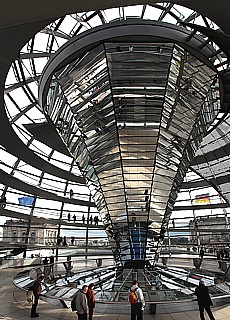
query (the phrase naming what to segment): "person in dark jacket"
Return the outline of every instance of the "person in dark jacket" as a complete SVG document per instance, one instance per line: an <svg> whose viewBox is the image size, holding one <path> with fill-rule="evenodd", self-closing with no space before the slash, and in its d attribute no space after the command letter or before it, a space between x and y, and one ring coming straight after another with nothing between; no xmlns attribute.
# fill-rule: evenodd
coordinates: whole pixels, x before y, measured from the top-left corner
<svg viewBox="0 0 230 320"><path fill-rule="evenodd" d="M200 250L200 253L199 254L201 259L203 260L204 254L205 253L202 247Z"/></svg>
<svg viewBox="0 0 230 320"><path fill-rule="evenodd" d="M94 283L90 283L88 287L88 290L86 294L87 296L89 312L89 320L92 320L93 314L93 310L95 307L95 303L94 290L93 292L94 287Z"/></svg>
<svg viewBox="0 0 230 320"><path fill-rule="evenodd" d="M37 280L36 279L32 287L33 292L34 296L34 303L32 304L31 313L31 318L38 317L39 317L39 315L36 310L38 303L39 297L41 293L41 282L43 281L44 277L45 276L40 275Z"/></svg>
<svg viewBox="0 0 230 320"><path fill-rule="evenodd" d="M50 272L53 272L54 268L54 257L52 254L50 257Z"/></svg>
<svg viewBox="0 0 230 320"><path fill-rule="evenodd" d="M221 268L221 257L220 252L221 251L217 250L216 255L218 262L219 268Z"/></svg>
<svg viewBox="0 0 230 320"><path fill-rule="evenodd" d="M194 292L197 297L198 305L199 306L200 318L201 320L205 320L204 313L204 309L205 309L211 320L215 320L215 319L212 313L210 306L213 305L209 294L208 289L204 284L203 280L200 280L199 282L199 286L196 287L195 292Z"/></svg>
<svg viewBox="0 0 230 320"><path fill-rule="evenodd" d="M48 277L48 276L50 272L50 266L47 264L49 264L49 260L46 256L44 260L43 258L44 270L44 276L45 278Z"/></svg>

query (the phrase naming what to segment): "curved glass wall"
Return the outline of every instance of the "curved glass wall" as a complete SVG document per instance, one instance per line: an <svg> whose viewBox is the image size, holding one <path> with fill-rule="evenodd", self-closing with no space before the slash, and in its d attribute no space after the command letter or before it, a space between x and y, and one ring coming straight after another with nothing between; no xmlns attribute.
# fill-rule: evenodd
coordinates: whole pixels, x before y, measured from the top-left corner
<svg viewBox="0 0 230 320"><path fill-rule="evenodd" d="M129 257L137 258L135 251L125 251L136 238L144 245L147 240L146 233L142 235L142 227L148 227L142 220L147 221L152 239L161 232L162 221L167 224L179 189L176 185L173 193L170 188L171 172L175 176L175 168L178 168L178 155L182 152L173 146L169 155L169 137L163 132L165 128L159 126L159 117L157 107L163 106L162 120L171 119L172 128L177 122L183 122L183 126L189 127L187 120L194 111L188 108L191 97L197 101L203 101L203 113L200 120L203 132L194 127L193 135L198 137L211 127L213 117L220 110L218 78L211 66L215 66L217 72L227 68L227 59L216 43L200 31L194 32L193 24L216 31L218 27L212 21L191 10L174 4L164 3L157 3L152 5L142 5L110 9L93 12L74 13L58 19L36 34L21 50L9 71L5 86L5 107L9 122L18 138L18 148L1 146L2 196L8 198L2 223L10 217L20 217L33 221L37 218L45 218L62 232L62 225L70 229L75 228L72 224L74 213L80 222L82 215L88 216L89 206L93 217L99 215L95 205L89 198L91 192L101 212L103 221L107 224L107 232L114 249L119 241L113 238L114 233L118 232L122 238L123 253ZM80 107L75 106L74 117L69 113L52 118L61 138L48 139L47 121L42 109L38 102L38 86L41 74L47 63L61 47L74 37L94 28L118 21L142 20L149 21L157 21L166 25L183 26L189 40L201 39L199 50L203 55L207 54L208 67L193 56L185 47L167 42L153 42L152 46L133 41L119 43L122 49L109 42L96 48L91 59L89 54L56 73L48 96L49 104L55 103L54 110L63 110L63 96L71 109L81 101ZM85 153L77 155L75 150L81 136L88 149L92 149L97 170L93 169L89 160L86 164ZM96 187L98 174L102 177L105 185L99 185L106 197L106 202ZM181 103L174 120L170 114L173 104L179 99ZM138 235L132 229L133 212L137 215L139 220ZM167 203L158 193L163 183L167 186L165 197L171 200ZM150 85L146 78L153 79L161 73L161 83ZM79 85L69 85L66 76L71 73ZM18 199L33 197L33 201L28 205L21 205ZM78 167L79 163L81 170L87 165L87 171L83 172L88 183L89 189L85 186L85 181ZM178 178L181 184L187 167L183 165ZM112 184L118 183L116 193L112 195L108 181ZM159 149L153 148L145 149L149 141L154 146L159 138ZM157 179L153 178L151 167L154 162L157 169ZM180 74L179 62L185 60L184 74ZM82 78L73 72L82 64ZM99 111L106 113L106 126L101 121L101 115ZM127 67L126 56L132 56L132 66ZM140 134L132 136L136 138L130 141L130 132L138 130ZM155 107L154 117L147 111L150 105ZM170 173L166 180L165 169L168 164L171 168ZM97 100L104 101L102 110L98 110ZM127 79L126 84L117 82L122 76ZM136 76L134 83L127 83L131 80L134 69ZM89 98L91 101L89 115L86 114ZM118 220L119 224L116 231L112 220ZM198 146L193 139L193 154ZM93 138L97 142L91 145L88 141ZM152 66L147 69L144 59ZM131 106L138 101L138 109ZM126 239L126 232L130 232L130 239ZM88 65L92 67L84 70L83 65ZM79 157L77 164L72 156ZM138 66L140 58L142 63L139 71ZM84 120L90 123L82 123L82 111ZM92 117L96 123L91 127ZM107 126L112 128L111 132L107 132ZM177 83L178 73L181 83ZM144 78L146 83L140 86ZM143 250L141 258L146 256ZM189 80L194 76L194 83ZM67 221L70 213L71 221ZM119 65L124 69L119 71ZM127 112L123 113L125 105ZM224 187L218 192L224 192ZM69 197L72 189L73 196ZM61 122L60 118L68 122ZM100 149L96 148L99 142ZM145 157L141 158L144 151ZM110 153L105 157L109 149Z"/></svg>

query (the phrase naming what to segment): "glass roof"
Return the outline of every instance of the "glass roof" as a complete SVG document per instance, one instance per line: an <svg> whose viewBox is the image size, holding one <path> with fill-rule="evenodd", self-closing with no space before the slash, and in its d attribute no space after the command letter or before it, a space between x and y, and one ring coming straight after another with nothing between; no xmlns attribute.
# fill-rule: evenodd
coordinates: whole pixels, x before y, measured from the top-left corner
<svg viewBox="0 0 230 320"><path fill-rule="evenodd" d="M48 123L38 99L38 88L41 75L46 65L62 45L66 44L72 38L99 25L103 26L113 21L146 20L154 20L169 24L184 28L191 38L195 37L192 25L199 25L216 31L219 27L207 18L189 9L170 3L157 3L152 5L142 5L71 14L60 18L47 26L37 34L23 47L10 69L5 84L5 108L8 119L13 129L27 149L34 153L36 162L31 160L24 154L20 157L14 150L1 146L1 170L17 180L1 185L2 195L6 197L9 203L9 209L19 213L52 219L65 219L68 213L81 212L86 213L90 204L93 215L97 215L99 210L107 229L108 236L111 228L122 236L120 256L124 255L128 259L133 253L127 247L126 234L130 232L134 244L136 235L132 225L126 225L128 220L131 224L134 212L138 218L138 239L143 244L147 242L146 232L147 224L151 234L160 233L162 221L167 224L172 211L172 217L178 214L173 208L180 185L184 179L191 156L196 152L197 156L192 164L192 168L204 183L204 178L215 182L216 190L212 189L212 193L220 192L224 200L228 201L228 182L221 178L228 174L228 155L213 151L226 148L229 123L227 118L203 140L201 149L198 148L202 138L207 132L220 107L220 97L217 73L178 44L157 42L150 44L135 42L121 42L122 51L112 42L107 42L98 46L87 54L55 73L46 102L50 107L47 111L61 138L58 150L39 130L35 131L35 125ZM202 50L212 51L212 55L207 57L219 72L227 67L227 59L216 43L200 32L196 32L196 36L203 39ZM18 197L36 196L32 207L23 207L18 205ZM114 251L118 241L110 235L111 244ZM94 198L97 208L89 201L90 193ZM71 188L75 196L70 200L69 193ZM206 158L210 153L216 155L210 159ZM186 195L191 206L192 200ZM145 255L144 249L141 254L143 259ZM86 178L88 188L84 183ZM19 182L15 188L15 181ZM119 225L113 225L118 221Z"/></svg>

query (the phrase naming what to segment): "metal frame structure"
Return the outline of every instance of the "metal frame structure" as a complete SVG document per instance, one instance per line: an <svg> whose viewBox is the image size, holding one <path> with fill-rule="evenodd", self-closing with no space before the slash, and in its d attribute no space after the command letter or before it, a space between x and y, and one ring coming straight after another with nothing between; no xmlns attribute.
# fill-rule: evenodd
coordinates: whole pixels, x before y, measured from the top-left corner
<svg viewBox="0 0 230 320"><path fill-rule="evenodd" d="M56 127L82 171L90 188L104 223L117 262L126 263L130 260L145 260L146 254L145 249L149 250L154 237L159 236L159 244L163 241L174 202L181 183L179 177L174 177L177 187L173 187L169 185L173 182L172 174L177 166L181 176L182 170L176 158L184 154L183 166L185 171L192 156L192 150L205 132L205 127L192 129L193 142L191 146L181 132L178 137L179 127L186 131L191 124L186 121L173 125L177 105L183 106L185 97L191 95L183 112L191 104L194 111L194 101L198 104L205 105L205 100L197 100L198 88L196 89L194 74L198 74L199 68L210 77L209 85L217 81L213 72L205 69L205 65L191 58L191 66L187 65L191 52L211 66L209 56L213 58L215 49L202 44L203 37L189 37L188 47L188 30L177 26L169 32L167 24L130 20L109 24L104 27L95 28L74 38L61 48L45 68L40 83L40 95L39 100L47 116L48 121ZM218 109L208 103L200 121L208 128L212 122L208 108L218 115ZM172 189L171 195L162 197L163 184L168 184ZM157 144L154 148L146 146L145 135L155 137L150 144ZM138 142L139 154L132 143L143 139L144 150ZM171 164L166 152L165 143L171 151L170 156L175 158ZM167 81L176 93L170 110L170 100L173 96L171 89L167 85ZM153 172L148 184L146 178L149 170ZM190 51L182 54L178 45ZM195 83L188 88L187 79ZM141 188L136 185L141 181L145 182ZM141 193L143 198L148 198L144 207ZM149 77L148 81L144 80L146 71ZM131 160L135 160L135 171ZM173 77L178 80L173 85ZM164 125L159 130L161 120ZM160 175L154 172L162 170ZM126 244L129 238L129 250ZM134 35L137 39L133 44ZM140 236L133 235L136 231ZM146 67L147 61L151 67ZM168 113L168 119L163 113ZM164 157L168 159L167 166ZM163 176L168 177L164 182ZM115 188L110 184L112 180ZM202 96L206 98L207 92ZM176 47L171 42L176 42ZM159 180L158 187L155 183ZM182 35L183 31L187 36Z"/></svg>
<svg viewBox="0 0 230 320"><path fill-rule="evenodd" d="M56 8L41 5L36 14L31 7L27 5L28 20L22 12L18 16L6 15L1 20L2 26L7 25L7 16L11 16L11 27L2 29L1 35L11 38L12 42L2 50L2 60L0 65L2 72L2 81L1 94L2 94L0 123L4 134L0 137L2 153L15 160L9 162L3 160L0 174L2 185L2 196L8 198L13 194L21 196L34 195L36 200L31 208L23 208L31 221L40 215L39 210L39 200L44 201L48 210L48 200L53 200L61 206L54 215L55 218L60 218L70 209L66 209L68 205L73 205L79 210L79 205L94 207L94 203L88 202L88 192L81 200L77 198L72 199L67 196L69 188L81 186L86 181L77 170L75 165L65 165L57 160L58 156L54 148L46 148L45 133L42 137L43 145L38 144L39 139L21 124L26 125L44 121L35 88L39 81L42 69L37 61L43 59L47 61L53 57L55 53L62 44L67 41L73 42L72 38L84 30L90 34L98 31L98 28L93 29L96 21L108 28L108 38L114 30L109 28L110 22L106 16L106 12L100 5L100 0L90 6L94 11L79 13L79 3L72 3L67 7L63 8L63 4L58 3ZM139 19L148 19L155 12L159 13L156 22L145 21L145 25L154 25L154 37L156 42L163 39L170 43L175 42L184 48L211 67L217 70L219 79L221 95L221 112L211 128L209 133L202 144L197 157L193 160L191 168L201 175L222 196L226 203L229 203L228 192L228 152L224 143L219 147L216 136L222 144L223 137L228 131L228 116L221 122L224 115L228 110L228 75L229 39L222 31L227 31L228 25L224 18L224 11L221 20L219 15L208 9L215 5L212 1L207 7L205 1L198 5L191 1L187 3L190 8L187 17L174 2L166 3L152 1L149 5L143 4L138 7L140 14L130 17L126 7L118 7L117 24L123 25L113 37L120 41L121 34L127 43L134 42L134 36L129 37L130 31L123 32L133 18L138 26L133 31L137 34L142 32ZM44 51L36 46L37 31L41 30L47 37L46 47ZM67 18L60 14L60 10L64 14L65 10L73 13L67 17L75 22L67 33L63 27ZM12 212L16 211L15 216L21 217L22 208L16 208L16 201L12 201L11 210L4 216L10 216ZM11 63L10 73L14 73L14 81L7 80L13 78L8 76L5 85L5 102L3 102L3 83ZM62 188L49 187L55 180L64 185ZM224 167L220 171L215 162L224 163ZM17 92L23 92L23 99L17 100ZM199 159L205 159L208 164L203 168L204 162L200 163ZM46 11L46 20L41 14L45 7ZM208 157L210 153L210 145L213 158L212 162ZM30 42L19 53L20 48L28 41ZM37 114L37 119L32 117L32 113ZM202 26L198 27L196 22L201 22ZM53 140L59 139L54 134ZM172 19L176 25L171 24ZM28 166L27 170L21 168ZM173 207L171 203L170 213ZM70 153L66 152L67 158ZM129 4L129 0L124 3ZM7 4L3 10L7 9ZM107 69L109 65L107 60ZM209 172L205 169L209 168Z"/></svg>

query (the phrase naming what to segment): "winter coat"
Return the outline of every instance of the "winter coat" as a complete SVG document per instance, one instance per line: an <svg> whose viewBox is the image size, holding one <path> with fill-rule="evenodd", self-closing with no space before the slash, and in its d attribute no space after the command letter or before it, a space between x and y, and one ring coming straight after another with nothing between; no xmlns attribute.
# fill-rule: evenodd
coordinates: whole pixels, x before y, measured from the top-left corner
<svg viewBox="0 0 230 320"><path fill-rule="evenodd" d="M88 289L87 293L86 296L87 294L88 303L88 307L91 308L95 308L95 300L94 293L92 289Z"/></svg>
<svg viewBox="0 0 230 320"><path fill-rule="evenodd" d="M88 311L88 304L87 297L85 292L81 290L79 290L76 295L76 310L78 314L86 314Z"/></svg>

